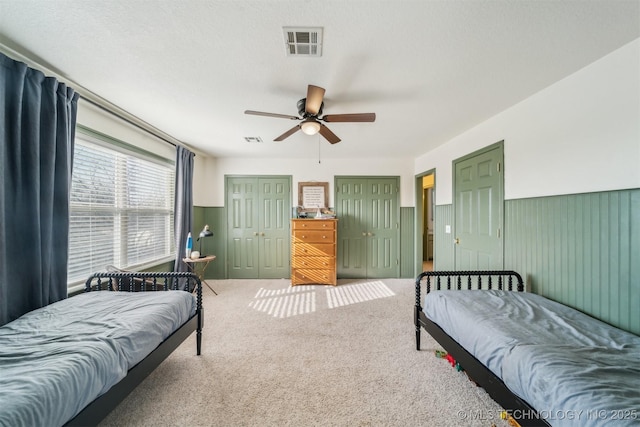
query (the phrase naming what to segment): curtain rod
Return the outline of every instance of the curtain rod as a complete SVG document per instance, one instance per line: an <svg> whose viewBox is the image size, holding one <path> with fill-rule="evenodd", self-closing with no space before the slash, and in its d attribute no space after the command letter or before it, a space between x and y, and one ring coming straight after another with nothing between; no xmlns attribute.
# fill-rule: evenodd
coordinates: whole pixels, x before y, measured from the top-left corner
<svg viewBox="0 0 640 427"><path fill-rule="evenodd" d="M182 142L132 114L110 102L74 81L66 77L60 72L40 58L30 52L28 55L22 53L16 48L9 46L9 42L0 35L0 52L17 57L17 60L21 61L29 66L37 69L55 77L75 90L83 100L146 132L175 147L181 145L193 150Z"/></svg>

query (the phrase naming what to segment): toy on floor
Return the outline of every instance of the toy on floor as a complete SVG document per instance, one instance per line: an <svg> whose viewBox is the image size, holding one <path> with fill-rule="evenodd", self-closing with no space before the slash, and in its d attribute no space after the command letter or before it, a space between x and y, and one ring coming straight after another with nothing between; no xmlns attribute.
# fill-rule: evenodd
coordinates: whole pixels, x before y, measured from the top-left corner
<svg viewBox="0 0 640 427"><path fill-rule="evenodd" d="M451 355L444 351L439 350L435 350L435 355L436 357L446 359L451 365L453 367L458 371L463 371L463 369L459 363L455 361L455 360Z"/></svg>

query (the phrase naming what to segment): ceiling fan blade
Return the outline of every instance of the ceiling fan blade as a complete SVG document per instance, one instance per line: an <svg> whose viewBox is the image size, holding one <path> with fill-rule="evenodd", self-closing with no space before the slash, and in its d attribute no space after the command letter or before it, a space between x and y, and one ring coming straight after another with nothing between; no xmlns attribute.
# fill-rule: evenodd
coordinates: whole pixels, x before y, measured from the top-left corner
<svg viewBox="0 0 640 427"><path fill-rule="evenodd" d="M317 86L312 85L308 85L308 89L306 98L305 111L310 114L314 116L318 114L322 105L325 89Z"/></svg>
<svg viewBox="0 0 640 427"><path fill-rule="evenodd" d="M376 118L376 113L361 113L359 114L340 114L326 115L320 119L326 122L374 122Z"/></svg>
<svg viewBox="0 0 640 427"><path fill-rule="evenodd" d="M295 116L273 113L264 112L249 110L245 110L244 114L254 115L265 116L269 117L284 118L294 120L301 120L299 117Z"/></svg>
<svg viewBox="0 0 640 427"><path fill-rule="evenodd" d="M319 133L332 144L338 143L342 140L336 135L328 128L325 125L321 124L321 129L320 127Z"/></svg>
<svg viewBox="0 0 640 427"><path fill-rule="evenodd" d="M292 128L281 135L274 139L274 141L281 141L285 139L290 136L296 132L301 129L299 125L297 125Z"/></svg>

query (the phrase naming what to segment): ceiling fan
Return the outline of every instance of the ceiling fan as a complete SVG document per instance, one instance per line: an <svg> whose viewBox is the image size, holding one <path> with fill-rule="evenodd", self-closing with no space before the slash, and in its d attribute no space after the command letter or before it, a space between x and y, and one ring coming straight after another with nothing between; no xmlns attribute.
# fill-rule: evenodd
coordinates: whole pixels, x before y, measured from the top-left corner
<svg viewBox="0 0 640 427"><path fill-rule="evenodd" d="M321 117L324 105L323 100L325 89L314 85L308 85L307 93L307 97L298 101L297 106L300 117L282 114L246 110L245 114L265 116L269 117L284 118L292 120L300 120L301 122L273 140L275 141L282 141L301 129L306 135L314 135L319 133L332 144L342 141L334 133L321 122L374 122L376 117L375 113L339 114L325 115Z"/></svg>

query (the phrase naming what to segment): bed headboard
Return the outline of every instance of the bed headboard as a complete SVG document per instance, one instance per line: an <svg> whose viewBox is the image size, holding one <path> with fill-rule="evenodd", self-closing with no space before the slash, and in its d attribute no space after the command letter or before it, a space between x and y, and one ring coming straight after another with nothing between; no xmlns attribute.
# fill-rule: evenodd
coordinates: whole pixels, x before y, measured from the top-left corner
<svg viewBox="0 0 640 427"><path fill-rule="evenodd" d="M489 289L508 290L512 292L515 280L516 290L520 292L524 292L524 283L520 274L514 271L507 270L503 271L426 271L417 276L416 281L416 306L420 306L421 292L422 283L424 279L426 290L428 294L431 290L454 289Z"/></svg>

